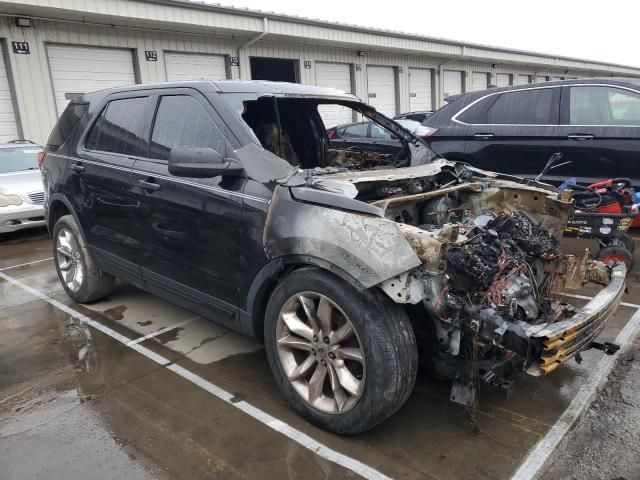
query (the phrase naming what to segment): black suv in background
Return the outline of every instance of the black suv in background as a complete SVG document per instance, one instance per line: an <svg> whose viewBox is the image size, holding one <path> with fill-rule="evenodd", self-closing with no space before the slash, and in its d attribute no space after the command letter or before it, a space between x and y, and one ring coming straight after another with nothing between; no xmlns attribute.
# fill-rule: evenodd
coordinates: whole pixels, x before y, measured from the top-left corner
<svg viewBox="0 0 640 480"><path fill-rule="evenodd" d="M480 168L534 178L543 168L550 156L556 152L564 154L561 162L572 162L551 171L544 180L558 182L575 176L583 184L613 177L629 177L635 186L640 186L640 80L629 78L594 78L590 79L560 81L489 89L451 97L448 104L427 118L422 124L431 128L424 138L436 152L448 159L466 161Z"/></svg>
<svg viewBox="0 0 640 480"><path fill-rule="evenodd" d="M537 377L553 370L589 344L615 309L624 288L625 267L592 262L581 272L609 285L586 310L577 312L554 301L553 293L563 281L568 261L557 248L573 204L551 186L489 173L440 158L410 131L349 94L332 89L285 83L225 81L199 81L125 87L87 94L73 100L58 121L39 160L45 189L46 221L53 238L54 263L63 288L76 303L96 301L110 294L117 277L239 332L265 340L266 356L278 385L293 407L315 424L339 433L358 433L373 427L397 411L411 394L418 367L418 347L438 375L455 381L453 400L466 404L474 400L475 385L467 382L470 361L480 362L485 383L510 390L517 373L524 370ZM364 143L357 151L331 144L318 107L349 108L395 138L396 149L382 154Z"/></svg>

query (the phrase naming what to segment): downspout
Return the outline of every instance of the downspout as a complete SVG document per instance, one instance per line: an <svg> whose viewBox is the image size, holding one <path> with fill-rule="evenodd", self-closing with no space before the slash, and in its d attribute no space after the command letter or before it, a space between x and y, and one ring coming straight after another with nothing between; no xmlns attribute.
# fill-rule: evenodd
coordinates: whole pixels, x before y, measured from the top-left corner
<svg viewBox="0 0 640 480"><path fill-rule="evenodd" d="M263 25L262 32L257 35L238 47L238 59L242 59L242 50L243 50L268 35L268 19L265 17L263 17ZM240 76L242 79L242 71L240 71ZM246 79L249 79L249 74Z"/></svg>

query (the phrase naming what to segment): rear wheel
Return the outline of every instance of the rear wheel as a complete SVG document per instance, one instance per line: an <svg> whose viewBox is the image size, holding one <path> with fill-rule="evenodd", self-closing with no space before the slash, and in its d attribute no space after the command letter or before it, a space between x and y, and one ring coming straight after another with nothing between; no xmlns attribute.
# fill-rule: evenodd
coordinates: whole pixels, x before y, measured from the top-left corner
<svg viewBox="0 0 640 480"><path fill-rule="evenodd" d="M53 230L54 261L60 282L68 295L77 303L83 303L98 300L110 294L113 289L115 281L114 277L104 272L97 267L87 248L83 238L75 221L71 215L66 215L57 220Z"/></svg>
<svg viewBox="0 0 640 480"><path fill-rule="evenodd" d="M370 429L392 415L407 399L414 385L417 368L417 347L411 324L404 310L379 293L370 291L360 292L337 277L317 269L305 269L291 273L275 289L267 307L265 319L265 343L270 366L282 392L294 408L314 424L337 433L354 434Z"/></svg>
<svg viewBox="0 0 640 480"><path fill-rule="evenodd" d="M618 246L610 246L600 249L596 256L596 259L605 263L617 262L624 263L629 271L632 269L634 261L633 256L634 255L621 244Z"/></svg>

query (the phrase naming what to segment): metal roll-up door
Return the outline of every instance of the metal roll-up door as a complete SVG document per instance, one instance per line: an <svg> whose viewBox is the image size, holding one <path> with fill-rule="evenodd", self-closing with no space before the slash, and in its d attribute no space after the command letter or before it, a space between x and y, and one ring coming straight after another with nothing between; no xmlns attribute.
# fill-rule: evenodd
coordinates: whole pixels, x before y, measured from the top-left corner
<svg viewBox="0 0 640 480"><path fill-rule="evenodd" d="M323 87L335 88L346 93L351 93L352 89L351 68L350 64L317 62L316 65L316 85ZM319 105L318 110L327 129L335 126L353 122L353 112L350 108L337 105Z"/></svg>
<svg viewBox="0 0 640 480"><path fill-rule="evenodd" d="M443 73L443 98L458 94L463 93L463 72L457 71L445 70Z"/></svg>
<svg viewBox="0 0 640 480"><path fill-rule="evenodd" d="M472 72L472 91L485 90L488 86L488 74L483 72Z"/></svg>
<svg viewBox="0 0 640 480"><path fill-rule="evenodd" d="M176 53L164 52L167 81L173 81L196 80L224 80L228 78L226 61L225 56L220 55L182 53Z"/></svg>
<svg viewBox="0 0 640 480"><path fill-rule="evenodd" d="M499 87L503 87L510 86L511 82L511 74L506 74L500 73L496 75L496 86Z"/></svg>
<svg viewBox="0 0 640 480"><path fill-rule="evenodd" d="M534 79L534 83L540 83L549 81L549 78L546 76L535 76Z"/></svg>
<svg viewBox="0 0 640 480"><path fill-rule="evenodd" d="M395 69L392 67L368 66L367 71L368 95L368 103L374 106L377 110L386 115L392 117L397 114L397 91Z"/></svg>
<svg viewBox="0 0 640 480"><path fill-rule="evenodd" d="M19 135L14 109L13 98L4 57L2 48L0 48L0 143L12 140L18 139Z"/></svg>
<svg viewBox="0 0 640 480"><path fill-rule="evenodd" d="M423 69L411 68L409 71L410 107L410 111L429 111L433 109L432 100L432 71L428 69Z"/></svg>
<svg viewBox="0 0 640 480"><path fill-rule="evenodd" d="M520 74L516 76L516 85L527 84L531 83L531 79L530 75L526 75Z"/></svg>
<svg viewBox="0 0 640 480"><path fill-rule="evenodd" d="M133 63L132 51L127 49L50 45L47 48L58 116L63 112L69 100L77 95L107 88L136 84Z"/></svg>

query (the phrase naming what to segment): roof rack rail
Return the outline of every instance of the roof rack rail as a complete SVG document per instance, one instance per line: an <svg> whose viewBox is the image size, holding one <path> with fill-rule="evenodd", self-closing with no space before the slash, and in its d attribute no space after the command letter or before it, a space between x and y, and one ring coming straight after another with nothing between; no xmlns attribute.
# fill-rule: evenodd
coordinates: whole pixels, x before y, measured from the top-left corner
<svg viewBox="0 0 640 480"><path fill-rule="evenodd" d="M30 140L26 139L16 139L5 142L5 143L10 144L22 144L26 143L33 144L35 145L36 143Z"/></svg>

